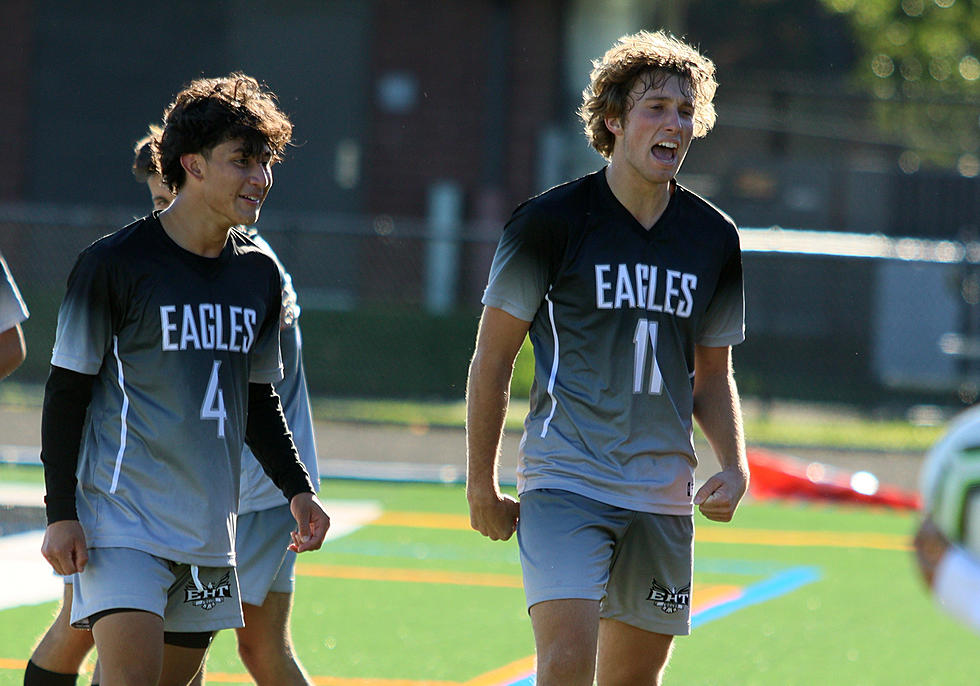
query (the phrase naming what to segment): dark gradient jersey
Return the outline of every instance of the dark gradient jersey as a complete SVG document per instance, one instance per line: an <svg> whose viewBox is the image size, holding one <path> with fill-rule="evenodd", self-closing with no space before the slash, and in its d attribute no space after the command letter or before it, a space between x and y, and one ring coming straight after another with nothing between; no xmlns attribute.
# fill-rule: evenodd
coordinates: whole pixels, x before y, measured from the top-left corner
<svg viewBox="0 0 980 686"><path fill-rule="evenodd" d="M729 218L701 198L678 185L659 221L648 231L618 202L600 171L553 189L519 206L507 224L497 249L483 302L530 323L529 336L535 350L535 373L519 458L518 489L562 488L622 508L666 514L692 513L693 470L697 463L692 432L694 345L722 347L737 344L745 338L741 258L737 230Z"/></svg>
<svg viewBox="0 0 980 686"><path fill-rule="evenodd" d="M270 383L282 378L278 341L281 281L275 262L240 231L232 230L220 256L211 260L182 249L167 236L158 219L148 216L96 242L81 253L70 276L59 316L52 365L96 376L78 462L77 511L90 547L131 547L169 560L206 566L235 564L234 542L249 382Z"/></svg>
<svg viewBox="0 0 980 686"><path fill-rule="evenodd" d="M313 422L302 357L302 338L299 324L300 308L291 277L269 244L253 229L249 229L246 234L273 258L280 270L281 284L280 344L284 378L274 386L281 399L284 414L294 442L315 489L319 489L319 475ZM286 505L287 501L246 446L242 458L239 514L262 510Z"/></svg>

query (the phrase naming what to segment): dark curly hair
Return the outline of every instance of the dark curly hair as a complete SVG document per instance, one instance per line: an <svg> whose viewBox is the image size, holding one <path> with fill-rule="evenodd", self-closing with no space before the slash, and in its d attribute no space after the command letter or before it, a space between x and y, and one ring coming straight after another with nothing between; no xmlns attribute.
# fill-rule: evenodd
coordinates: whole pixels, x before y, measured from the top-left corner
<svg viewBox="0 0 980 686"><path fill-rule="evenodd" d="M154 154L154 147L158 142L163 131L159 125L151 124L148 129L148 133L136 142L134 146L134 158L132 166L132 172L137 181L144 183L151 177L160 172Z"/></svg>
<svg viewBox="0 0 980 686"><path fill-rule="evenodd" d="M186 174L180 162L181 155L192 153L208 153L216 146L229 140L242 139L247 156L257 155L266 144L272 150L272 163L280 161L292 136L292 124L287 116L279 109L276 96L252 77L240 72L234 72L225 77L197 79L186 86L164 112L164 129L155 146L157 164L165 183L176 193L186 180Z"/></svg>
<svg viewBox="0 0 980 686"><path fill-rule="evenodd" d="M694 103L694 137L704 137L714 125L716 116L712 102L717 85L714 63L686 43L663 31L652 32L643 31L624 36L598 60L594 61L589 85L583 92L583 101L578 114L585 123L585 133L592 147L607 159L611 156L615 139L604 123L607 117L619 118L625 116L633 104L632 93L638 78L649 79L646 87L659 87L668 76L678 76L686 83Z"/></svg>

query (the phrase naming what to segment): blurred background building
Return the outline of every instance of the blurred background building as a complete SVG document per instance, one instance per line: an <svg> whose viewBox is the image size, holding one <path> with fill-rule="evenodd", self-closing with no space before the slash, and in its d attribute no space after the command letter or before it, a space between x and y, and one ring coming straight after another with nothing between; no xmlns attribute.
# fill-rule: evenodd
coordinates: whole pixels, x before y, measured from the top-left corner
<svg viewBox="0 0 980 686"><path fill-rule="evenodd" d="M460 398L490 258L502 225L517 202L604 163L588 146L575 113L593 60L625 32L663 27L699 46L719 66L718 125L706 139L694 142L679 180L725 209L745 232L748 341L735 352L743 392L761 397L834 401L900 408L914 402L954 403L976 399L980 249L980 160L980 5L974 0L405 0L175 0L164 5L114 1L0 0L0 245L32 309L29 361L14 377L28 383L43 381L65 278L80 248L149 210L145 189L130 177L131 147L184 83L240 69L268 83L295 122L296 144L280 167L260 225L293 275L301 297L311 391L320 394Z"/></svg>

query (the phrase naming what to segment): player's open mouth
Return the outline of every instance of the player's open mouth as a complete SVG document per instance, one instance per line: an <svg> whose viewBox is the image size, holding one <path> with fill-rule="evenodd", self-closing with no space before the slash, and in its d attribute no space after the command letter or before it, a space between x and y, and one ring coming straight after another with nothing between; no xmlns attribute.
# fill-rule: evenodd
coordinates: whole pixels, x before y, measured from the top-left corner
<svg viewBox="0 0 980 686"><path fill-rule="evenodd" d="M250 203L257 204L261 203L261 196L251 195L240 195L239 197L245 200Z"/></svg>
<svg viewBox="0 0 980 686"><path fill-rule="evenodd" d="M672 142L664 142L654 145L651 149L652 154L658 161L670 164L676 161L678 149L678 143L670 141Z"/></svg>

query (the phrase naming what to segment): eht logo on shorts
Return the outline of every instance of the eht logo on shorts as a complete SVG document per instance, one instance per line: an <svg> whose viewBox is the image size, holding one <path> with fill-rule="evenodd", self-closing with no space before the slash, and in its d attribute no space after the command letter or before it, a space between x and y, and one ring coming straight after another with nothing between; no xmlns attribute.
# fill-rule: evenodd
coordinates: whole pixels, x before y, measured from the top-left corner
<svg viewBox="0 0 980 686"><path fill-rule="evenodd" d="M193 581L185 587L185 603L191 603L205 610L210 610L227 598L231 598L230 573L226 573L217 583L209 582L205 585L197 584Z"/></svg>
<svg viewBox="0 0 980 686"><path fill-rule="evenodd" d="M650 591L647 600L652 602L663 611L668 614L672 614L690 605L690 584L680 589L659 584L656 579L653 579Z"/></svg>

